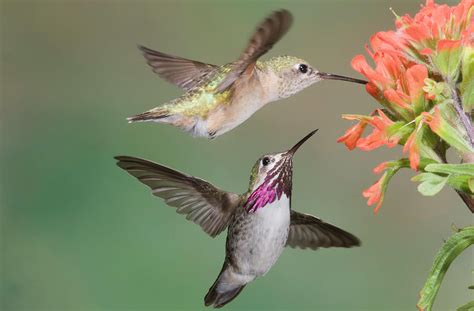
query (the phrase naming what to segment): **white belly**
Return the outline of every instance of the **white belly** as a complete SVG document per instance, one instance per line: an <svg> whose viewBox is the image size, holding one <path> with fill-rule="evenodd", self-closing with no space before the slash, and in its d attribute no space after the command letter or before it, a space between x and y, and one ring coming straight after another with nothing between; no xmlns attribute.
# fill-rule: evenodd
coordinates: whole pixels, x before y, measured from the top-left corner
<svg viewBox="0 0 474 311"><path fill-rule="evenodd" d="M239 273L255 277L263 275L273 266L281 254L285 246L287 240L290 221L289 199L284 194L280 199L259 209L254 214L242 215L247 218L243 226L239 228L238 236L234 236L232 244L234 255L234 260L239 270Z"/></svg>
<svg viewBox="0 0 474 311"><path fill-rule="evenodd" d="M231 104L227 105L223 105L214 112L210 117L207 124L210 129L215 131L215 136L221 135L235 128L244 122L267 103L266 99L261 94L254 92L243 93L238 97L234 98Z"/></svg>

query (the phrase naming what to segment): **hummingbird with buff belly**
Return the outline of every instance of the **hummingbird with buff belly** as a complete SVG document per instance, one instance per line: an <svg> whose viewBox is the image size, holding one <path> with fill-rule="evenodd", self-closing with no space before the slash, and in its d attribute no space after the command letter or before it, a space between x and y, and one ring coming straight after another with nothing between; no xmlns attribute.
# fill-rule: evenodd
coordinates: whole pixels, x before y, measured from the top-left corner
<svg viewBox="0 0 474 311"><path fill-rule="evenodd" d="M322 80L340 80L363 84L367 81L319 71L311 66L308 62L294 56L277 56L261 62L259 58L271 49L273 45L283 37L292 24L292 15L286 10L281 10L273 13L260 24L252 36L247 46L240 56L236 61L221 66L204 63L166 54L141 46L139 47L151 68L156 73L162 78L184 89L185 93L181 96L163 105L137 115L128 118L128 122L151 121L173 125L197 137L213 138L223 134L235 128L245 121L257 111L267 104L293 95L313 84Z"/></svg>
<svg viewBox="0 0 474 311"><path fill-rule="evenodd" d="M176 212L199 225L209 236L214 237L227 228L226 252L223 266L216 280L209 290L204 300L206 306L221 307L233 300L247 284L259 277L265 275L275 263L281 254L285 246L314 249L333 247L343 247L347 248L360 245L359 239L353 235L312 215L300 213L291 209L293 156L300 146L317 131L312 131L290 149L284 152L267 154L260 157L251 170L250 184L247 192L241 195L222 190L203 180L143 159L126 156L117 156L117 165L149 187L154 195L164 199L167 204L176 208Z"/></svg>

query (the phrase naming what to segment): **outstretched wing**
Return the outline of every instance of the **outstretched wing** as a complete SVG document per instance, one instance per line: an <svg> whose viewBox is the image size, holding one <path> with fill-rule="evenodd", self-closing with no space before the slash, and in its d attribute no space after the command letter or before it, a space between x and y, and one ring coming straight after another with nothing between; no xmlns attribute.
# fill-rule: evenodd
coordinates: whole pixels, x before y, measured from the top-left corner
<svg viewBox="0 0 474 311"><path fill-rule="evenodd" d="M212 237L214 237L224 230L228 225L232 214L234 210L239 203L240 199L238 195L220 190L209 183L205 181L179 172L169 168L143 159L126 156L117 156L117 165L146 185L152 190L152 194L161 198L169 205L177 208L176 213L185 214L187 219L192 221L201 226L203 230Z"/></svg>
<svg viewBox="0 0 474 311"><path fill-rule="evenodd" d="M320 247L344 247L346 248L360 245L359 239L353 235L333 225L324 222L320 219L311 215L291 211L291 215L290 228L288 238L286 245L294 248L299 247L303 249L308 247L314 250Z"/></svg>
<svg viewBox="0 0 474 311"><path fill-rule="evenodd" d="M248 68L252 69L258 59L272 48L274 44L280 40L285 35L292 23L292 16L290 12L286 10L281 10L275 12L265 19L258 27L251 38L246 48L240 56L238 60L232 63L232 69L218 87L217 91L222 92L232 85Z"/></svg>
<svg viewBox="0 0 474 311"><path fill-rule="evenodd" d="M219 68L219 66L204 63L170 55L141 46L139 47L148 63L152 68L153 72L157 73L160 77L182 88L187 91L192 88L207 75Z"/></svg>

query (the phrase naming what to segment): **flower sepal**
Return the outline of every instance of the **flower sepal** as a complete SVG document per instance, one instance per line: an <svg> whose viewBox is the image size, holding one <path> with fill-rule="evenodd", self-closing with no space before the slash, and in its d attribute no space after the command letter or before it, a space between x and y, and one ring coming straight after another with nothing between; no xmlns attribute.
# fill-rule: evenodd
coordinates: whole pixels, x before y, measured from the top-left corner
<svg viewBox="0 0 474 311"><path fill-rule="evenodd" d="M442 76L448 81L456 81L459 75L460 71L461 60L462 50L461 40L440 40L437 44L436 54L433 58L433 62Z"/></svg>
<svg viewBox="0 0 474 311"><path fill-rule="evenodd" d="M456 112L454 109L453 104L451 100L447 100L442 103L434 107L430 113L426 112L423 113L424 122L428 124L432 131L435 133L450 145L455 148L461 153L474 153L474 148L470 143L468 135L465 129L462 125Z"/></svg>
<svg viewBox="0 0 474 311"><path fill-rule="evenodd" d="M465 112L471 112L474 108L474 43L470 43L473 45L467 45L463 50L462 62L461 69L463 78L460 84L460 89L463 107Z"/></svg>

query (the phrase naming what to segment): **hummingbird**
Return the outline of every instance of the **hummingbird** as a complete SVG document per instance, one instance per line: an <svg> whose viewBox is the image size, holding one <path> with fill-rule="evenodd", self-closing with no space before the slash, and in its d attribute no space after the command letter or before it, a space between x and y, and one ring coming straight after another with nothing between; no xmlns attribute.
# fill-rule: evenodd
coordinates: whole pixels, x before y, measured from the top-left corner
<svg viewBox="0 0 474 311"><path fill-rule="evenodd" d="M257 111L267 104L290 96L297 93L311 85L322 80L340 80L363 84L367 81L329 73L322 72L311 66L308 62L294 56L278 56L262 61L258 59L271 49L273 45L281 39L289 29L292 23L292 16L288 10L281 10L275 12L266 18L257 28L244 50L236 61L219 66L205 63L167 54L141 46L139 47L152 70L162 78L182 88L186 92L179 97L163 105L128 118L128 122L151 121L173 125L196 137L214 138L233 129L245 121Z"/></svg>
<svg viewBox="0 0 474 311"><path fill-rule="evenodd" d="M118 165L151 189L153 195L160 197L170 206L175 207L177 213L185 215L186 219L198 224L210 237L215 237L227 228L227 234L224 263L220 272L204 299L205 305L220 308L234 299L248 283L267 273L280 256L285 246L314 249L333 247L343 247L347 248L360 245L359 239L353 235L312 215L301 213L291 209L292 181L292 165L293 157L298 148L317 131L311 132L288 150L283 152L266 154L259 158L252 169L248 191L242 195L222 190L203 180L174 170L165 166L142 159L128 156L115 156Z"/></svg>

